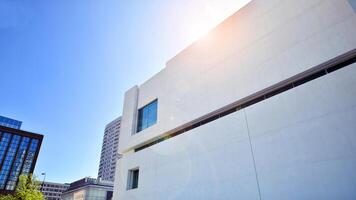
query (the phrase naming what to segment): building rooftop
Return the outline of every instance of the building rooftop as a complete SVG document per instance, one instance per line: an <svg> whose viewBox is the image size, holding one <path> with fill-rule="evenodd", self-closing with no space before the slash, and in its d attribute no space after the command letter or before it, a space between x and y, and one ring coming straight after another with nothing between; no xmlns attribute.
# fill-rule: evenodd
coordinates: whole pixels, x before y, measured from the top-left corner
<svg viewBox="0 0 356 200"><path fill-rule="evenodd" d="M16 129L20 129L22 124L22 122L20 121L9 118L8 117L0 116L0 126L3 126Z"/></svg>
<svg viewBox="0 0 356 200"><path fill-rule="evenodd" d="M110 181L104 181L104 180L87 177L86 177L82 179L81 179L70 184L70 185L67 191L66 192L72 191L77 189L80 188L90 186L96 186L113 187L113 186L114 183Z"/></svg>

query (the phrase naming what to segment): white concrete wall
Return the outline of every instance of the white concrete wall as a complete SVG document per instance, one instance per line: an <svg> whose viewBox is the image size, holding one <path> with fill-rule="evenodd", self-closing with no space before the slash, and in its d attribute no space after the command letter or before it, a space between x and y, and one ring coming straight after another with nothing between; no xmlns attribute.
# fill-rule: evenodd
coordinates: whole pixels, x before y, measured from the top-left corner
<svg viewBox="0 0 356 200"><path fill-rule="evenodd" d="M348 67L281 94L240 111L133 154L132 149L179 126L276 83L346 52L356 48L356 14L347 0L254 0L211 32L208 37L193 44L168 62L166 68L143 84L128 91L125 96L119 152L124 154L123 158L119 161L114 195L114 199L259 199L289 199L356 199L356 87L356 66ZM157 124L137 134L135 132L137 109L158 98L158 119ZM128 169L140 167L139 188L126 191Z"/></svg>
<svg viewBox="0 0 356 200"><path fill-rule="evenodd" d="M131 92L132 96L128 96L124 103L132 104L131 99L137 99L137 104L130 107L124 106L123 121L122 126L135 127L135 120L130 120L137 109L158 98L158 123L151 127L133 136L134 129L122 129L119 151L123 153L142 143L226 105L296 74L352 49L356 47L356 15L347 0L255 0L227 20L210 33L207 38L193 44L168 62L166 68L139 87L136 95Z"/></svg>
<svg viewBox="0 0 356 200"><path fill-rule="evenodd" d="M333 200L337 199L350 200L356 199L356 71L356 64L350 66L325 76L220 119L135 153L125 155L120 161L119 180L123 181L116 188L119 199L153 199L190 199L194 200L201 199L259 199L259 191L262 200L290 199L288 200L314 199ZM126 191L127 174L128 170L136 167L140 169L139 185L137 189ZM256 174L254 166L253 157L256 164Z"/></svg>
<svg viewBox="0 0 356 200"><path fill-rule="evenodd" d="M219 120L193 130L189 132L153 146L145 150L125 156L120 162L122 171L119 172L120 176L119 180L122 180L122 186L118 192L120 199L150 199L154 200L159 199L235 199L239 198L244 199L258 199L258 192L251 153L244 116L240 113L236 113L221 120ZM135 168L139 166L140 172L138 189L126 191L125 187L127 178L127 169Z"/></svg>
<svg viewBox="0 0 356 200"><path fill-rule="evenodd" d="M246 112L252 145L254 152L262 199L331 199L356 199L356 86L356 64L345 68L320 78L250 107L246 108Z"/></svg>

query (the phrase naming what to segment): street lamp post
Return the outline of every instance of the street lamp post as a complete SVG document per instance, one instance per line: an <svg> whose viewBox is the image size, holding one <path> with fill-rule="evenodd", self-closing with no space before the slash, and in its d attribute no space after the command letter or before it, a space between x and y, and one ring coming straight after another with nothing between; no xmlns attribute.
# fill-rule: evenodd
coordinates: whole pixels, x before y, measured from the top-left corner
<svg viewBox="0 0 356 200"><path fill-rule="evenodd" d="M44 182L45 182L46 174L45 172L41 173L42 177L43 175L43 180L41 186L41 192L43 192Z"/></svg>

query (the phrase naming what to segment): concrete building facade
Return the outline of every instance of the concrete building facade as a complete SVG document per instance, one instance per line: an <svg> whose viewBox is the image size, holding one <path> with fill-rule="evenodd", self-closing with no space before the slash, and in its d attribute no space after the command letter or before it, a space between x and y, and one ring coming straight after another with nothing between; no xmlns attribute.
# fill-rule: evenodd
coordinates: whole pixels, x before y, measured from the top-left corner
<svg viewBox="0 0 356 200"><path fill-rule="evenodd" d="M68 184L57 183L49 182L43 182L40 186L40 190L43 194L44 195L46 200L61 200L61 196L63 192L64 192L68 189L70 185Z"/></svg>
<svg viewBox="0 0 356 200"><path fill-rule="evenodd" d="M231 199L266 200L287 199L291 200L310 199L332 200L337 199L351 200L356 199L356 19L355 0L253 0L210 32L206 37L196 42L170 60L162 71L141 85L133 87L125 93L119 145L119 153L124 155L118 162L114 192L114 200L153 199Z"/></svg>
<svg viewBox="0 0 356 200"><path fill-rule="evenodd" d="M112 200L113 192L113 182L107 181L86 177L86 178L81 179L70 184L70 187L64 192L62 194L61 198L64 200Z"/></svg>
<svg viewBox="0 0 356 200"><path fill-rule="evenodd" d="M118 148L120 132L121 118L122 117L119 117L108 124L105 128L103 139L100 161L98 173L98 178L103 180L110 181L114 181L116 168L116 163L120 156L118 153Z"/></svg>

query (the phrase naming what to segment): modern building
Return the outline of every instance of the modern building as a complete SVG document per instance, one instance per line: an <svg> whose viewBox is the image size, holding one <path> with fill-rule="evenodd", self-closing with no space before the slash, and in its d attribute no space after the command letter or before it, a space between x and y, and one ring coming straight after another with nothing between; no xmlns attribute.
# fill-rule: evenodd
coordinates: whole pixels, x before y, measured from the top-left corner
<svg viewBox="0 0 356 200"><path fill-rule="evenodd" d="M4 126L0 126L0 194L4 194L13 192L17 185L19 178L21 174L27 175L28 174L33 173L43 138L43 135L33 133L17 129L11 128Z"/></svg>
<svg viewBox="0 0 356 200"><path fill-rule="evenodd" d="M63 192L62 197L63 200L111 200L113 195L113 182L100 180L99 179L89 178L88 177L77 181L70 184L70 186L67 191Z"/></svg>
<svg viewBox="0 0 356 200"><path fill-rule="evenodd" d="M101 154L99 169L98 174L98 178L103 180L110 181L114 181L116 168L116 163L120 156L118 153L118 148L120 132L121 121L121 117L119 117L108 124L105 128L102 147Z"/></svg>
<svg viewBox="0 0 356 200"><path fill-rule="evenodd" d="M332 200L336 199L351 200L356 199L356 16L356 0L253 0L214 29L205 37L191 45L169 61L164 69L143 84L133 87L125 93L119 145L119 151L123 156L118 162L114 193L114 200L143 199L147 200L174 199L197 200L204 199L289 200L312 199Z"/></svg>
<svg viewBox="0 0 356 200"><path fill-rule="evenodd" d="M0 126L3 126L16 129L20 129L22 124L22 122L20 121L9 118L2 116L0 116Z"/></svg>
<svg viewBox="0 0 356 200"><path fill-rule="evenodd" d="M42 182L40 186L40 190L43 194L44 195L46 200L61 200L61 197L62 193L68 189L70 185L68 184L57 183L49 182Z"/></svg>

